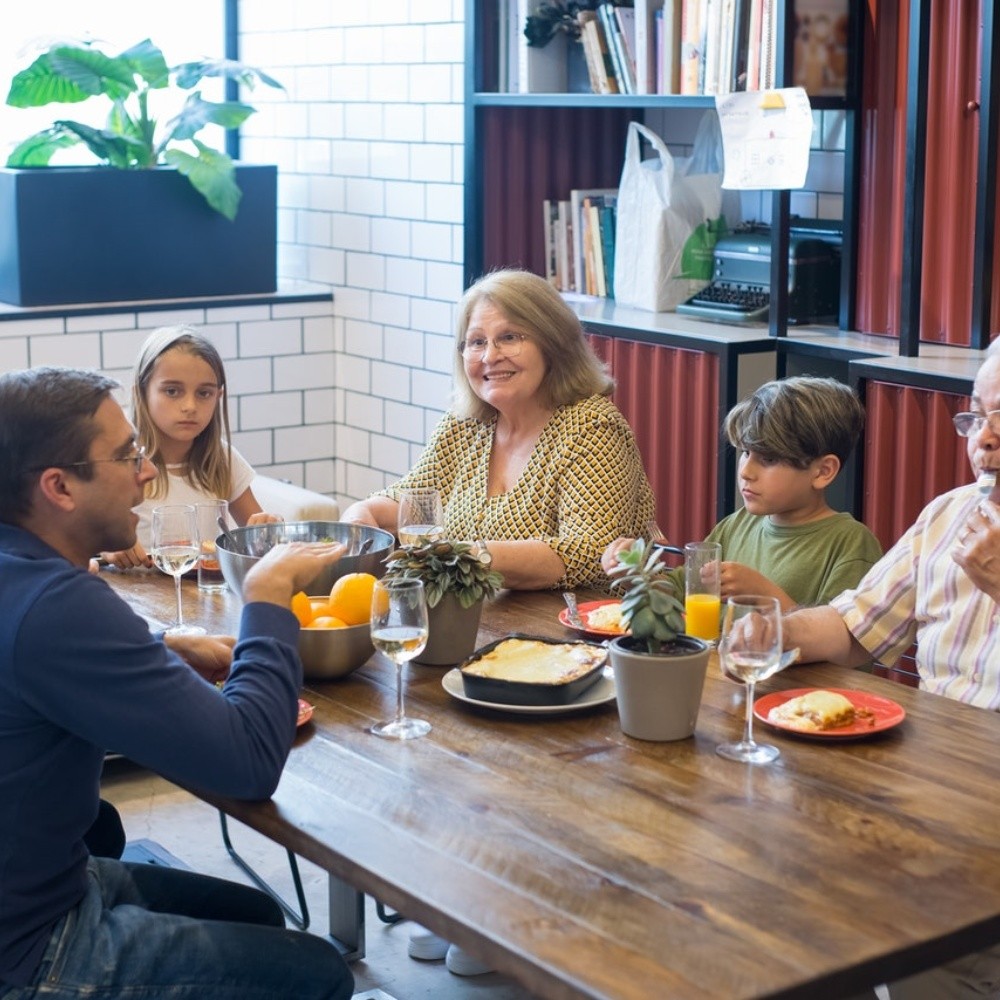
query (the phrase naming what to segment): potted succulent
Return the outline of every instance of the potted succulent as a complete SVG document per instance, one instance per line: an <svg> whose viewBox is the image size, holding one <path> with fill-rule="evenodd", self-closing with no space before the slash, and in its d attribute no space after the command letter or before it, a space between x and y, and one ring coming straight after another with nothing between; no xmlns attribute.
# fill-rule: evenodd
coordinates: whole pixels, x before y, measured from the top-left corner
<svg viewBox="0 0 1000 1000"><path fill-rule="evenodd" d="M672 740L686 738L694 732L710 651L704 641L684 634L683 606L678 596L676 585L662 559L661 551L651 543L639 539L619 555L619 564L612 572L615 577L611 587L622 592L622 616L629 633L615 638L609 648L616 684L616 696L623 731L628 735L647 740Z"/></svg>
<svg viewBox="0 0 1000 1000"><path fill-rule="evenodd" d="M402 546L388 556L385 577L420 579L424 584L428 607L429 629L428 644L414 662L435 665L456 664L468 657L474 650L484 600L499 593L503 583L501 575L492 569L492 557L483 544L424 537L414 543Z"/></svg>
<svg viewBox="0 0 1000 1000"><path fill-rule="evenodd" d="M103 128L64 118L18 144L0 175L0 210L6 223L0 234L0 299L22 305L177 297L271 291L275 289L276 167L235 164L226 153L212 148L196 136L209 123L233 130L255 111L239 101L209 102L197 88L205 78L219 78L278 88L282 85L259 70L231 60L204 60L169 67L160 49L147 39L114 56L88 43L53 45L13 78L6 103L22 108L103 100L108 106ZM95 166L53 166L53 153L82 143L98 159ZM153 104L171 90L186 98L173 117L156 115Z"/></svg>

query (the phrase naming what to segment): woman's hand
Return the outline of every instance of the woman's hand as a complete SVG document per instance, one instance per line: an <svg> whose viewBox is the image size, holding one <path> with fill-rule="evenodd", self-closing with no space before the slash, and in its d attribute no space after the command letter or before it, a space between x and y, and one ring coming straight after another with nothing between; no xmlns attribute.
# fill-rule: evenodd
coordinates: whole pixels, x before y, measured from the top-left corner
<svg viewBox="0 0 1000 1000"><path fill-rule="evenodd" d="M280 516L263 512L258 512L249 516L246 522L246 526L251 526L263 524L283 523L284 519Z"/></svg>
<svg viewBox="0 0 1000 1000"><path fill-rule="evenodd" d="M151 556L145 550L141 544L137 542L134 546L128 549L116 552L100 552L99 557L107 564L121 570L127 570L135 568L151 568L153 564Z"/></svg>
<svg viewBox="0 0 1000 1000"><path fill-rule="evenodd" d="M609 576L618 564L618 556L620 552L630 547L636 539L625 537L619 537L607 546L601 556L601 567Z"/></svg>

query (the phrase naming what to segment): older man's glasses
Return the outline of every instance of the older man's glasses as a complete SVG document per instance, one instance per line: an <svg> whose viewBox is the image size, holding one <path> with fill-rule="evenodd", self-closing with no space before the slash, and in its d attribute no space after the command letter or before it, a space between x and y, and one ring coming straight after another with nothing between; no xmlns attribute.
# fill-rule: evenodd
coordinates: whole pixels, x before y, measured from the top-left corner
<svg viewBox="0 0 1000 1000"><path fill-rule="evenodd" d="M973 437L981 431L984 425L988 423L991 432L1000 437L1000 410L993 410L985 414L978 412L961 412L954 415L952 419L957 433L964 438Z"/></svg>
<svg viewBox="0 0 1000 1000"><path fill-rule="evenodd" d="M527 339L526 335L517 333L505 333L491 339L480 336L473 336L462 342L459 350L466 359L480 360L484 357L489 346L491 344L498 355L507 358L514 358L518 356L522 349L523 342Z"/></svg>
<svg viewBox="0 0 1000 1000"><path fill-rule="evenodd" d="M145 447L140 447L133 453L125 457L92 460L70 463L53 463L59 468L69 468L88 467L95 464L110 463L132 463L136 475L140 474L147 457ZM34 467L31 471L40 471L52 465Z"/></svg>

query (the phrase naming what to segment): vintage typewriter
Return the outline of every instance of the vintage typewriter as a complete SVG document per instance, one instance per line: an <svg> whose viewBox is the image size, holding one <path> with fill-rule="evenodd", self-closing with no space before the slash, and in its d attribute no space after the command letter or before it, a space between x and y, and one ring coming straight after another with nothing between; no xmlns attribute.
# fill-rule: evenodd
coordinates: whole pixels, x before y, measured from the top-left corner
<svg viewBox="0 0 1000 1000"><path fill-rule="evenodd" d="M724 322L749 322L766 320L770 302L770 229L760 224L749 224L720 239L715 246L713 279L709 285L677 307L677 312ZM793 324L831 318L837 314L839 302L841 230L826 220L796 220L789 229L789 288L788 321Z"/></svg>

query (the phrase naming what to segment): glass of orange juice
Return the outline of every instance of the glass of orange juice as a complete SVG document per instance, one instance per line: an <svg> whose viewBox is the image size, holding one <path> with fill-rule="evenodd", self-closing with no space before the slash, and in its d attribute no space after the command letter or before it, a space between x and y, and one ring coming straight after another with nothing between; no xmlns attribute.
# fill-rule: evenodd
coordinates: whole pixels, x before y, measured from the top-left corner
<svg viewBox="0 0 1000 1000"><path fill-rule="evenodd" d="M720 585L719 566L721 559L721 544L714 542L693 542L685 545L685 595L686 629L687 634L714 644L719 639L720 615Z"/></svg>

